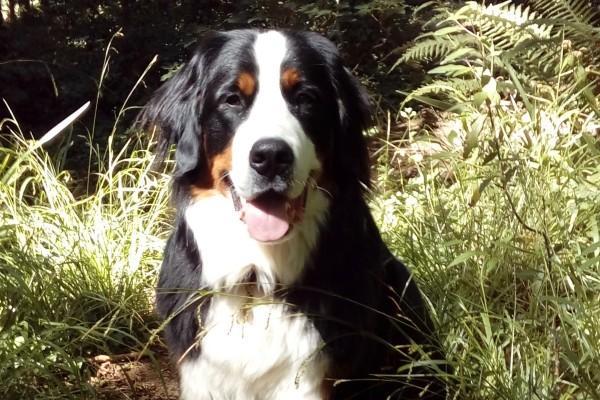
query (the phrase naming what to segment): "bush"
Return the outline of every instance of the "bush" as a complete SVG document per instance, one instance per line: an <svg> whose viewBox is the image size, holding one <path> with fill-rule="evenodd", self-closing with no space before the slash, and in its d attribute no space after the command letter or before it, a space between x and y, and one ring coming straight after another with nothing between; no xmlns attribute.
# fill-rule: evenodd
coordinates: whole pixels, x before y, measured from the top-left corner
<svg viewBox="0 0 600 400"><path fill-rule="evenodd" d="M450 141L422 160L419 152L413 153L418 171L415 177L398 186L387 180L391 173L380 176L388 194L374 202L387 240L402 258L408 261L422 280L456 374L458 398L504 399L591 398L600 391L600 380L596 371L600 368L600 300L597 295L600 288L600 240L598 228L600 212L600 154L597 138L598 121L589 114L540 112L538 121L530 121L526 112L509 107L489 114L468 115L444 128ZM414 145L420 141L432 142L424 137L415 137L397 145Z"/></svg>

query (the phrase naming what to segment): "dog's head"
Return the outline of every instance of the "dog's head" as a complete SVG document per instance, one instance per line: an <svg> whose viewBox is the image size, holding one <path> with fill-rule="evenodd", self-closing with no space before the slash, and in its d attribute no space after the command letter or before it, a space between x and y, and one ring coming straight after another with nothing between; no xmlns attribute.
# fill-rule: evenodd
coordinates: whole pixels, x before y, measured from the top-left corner
<svg viewBox="0 0 600 400"><path fill-rule="evenodd" d="M368 183L369 174L366 148L362 134L369 117L366 98L359 84L342 64L335 45L317 33L238 30L212 34L203 41L190 61L159 89L144 110L143 123L156 125L162 132L158 148L165 152L171 143L176 143L174 185L192 198L219 195L231 198L232 212L238 211L252 237L263 242L281 241L295 225L302 223L305 209L313 191L321 190L329 196L341 196L346 188L354 193Z"/></svg>

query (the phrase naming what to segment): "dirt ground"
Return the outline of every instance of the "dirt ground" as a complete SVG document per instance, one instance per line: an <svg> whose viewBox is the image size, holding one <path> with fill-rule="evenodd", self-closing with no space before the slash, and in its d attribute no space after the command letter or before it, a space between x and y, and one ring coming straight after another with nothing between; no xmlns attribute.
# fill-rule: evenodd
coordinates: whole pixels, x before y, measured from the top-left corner
<svg viewBox="0 0 600 400"><path fill-rule="evenodd" d="M95 373L90 382L96 389L99 399L112 400L123 400L127 399L144 400L177 400L178 394L177 375L165 351L154 352L154 359L147 356L140 357L136 354L131 354L111 356L101 355L94 357L91 361Z"/></svg>

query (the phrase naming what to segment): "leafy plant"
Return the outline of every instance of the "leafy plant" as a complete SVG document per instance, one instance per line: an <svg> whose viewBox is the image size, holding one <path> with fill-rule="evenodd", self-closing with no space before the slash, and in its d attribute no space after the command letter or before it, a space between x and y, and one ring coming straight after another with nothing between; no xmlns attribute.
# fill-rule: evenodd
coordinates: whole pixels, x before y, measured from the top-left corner
<svg viewBox="0 0 600 400"><path fill-rule="evenodd" d="M417 100L452 113L442 112L436 124L417 123L417 114L406 108L398 113L406 131L389 137L380 153L379 180L384 195L373 202L388 241L414 268L426 292L455 370L456 399L598 399L600 356L599 286L600 278L600 177L599 118L597 93L598 51L588 43L599 38L594 15L583 0L556 0L543 7L543 1L535 1L530 8L507 3L485 6L472 2L453 12L442 6L432 22L436 29L421 36L399 62L429 64L430 82L408 94L406 101ZM414 172L407 178L400 172L408 165Z"/></svg>
<svg viewBox="0 0 600 400"><path fill-rule="evenodd" d="M551 95L561 97L566 87L570 87L569 93L580 89L585 95L577 98L584 101L598 113L599 107L592 84L597 78L600 53L597 46L589 43L600 43L600 31L597 27L600 16L589 6L587 0L565 0L549 1L537 0L530 6L525 7L508 2L486 5L470 2L455 11L443 8L443 17L434 18L432 23L434 30L422 34L397 62L394 67L401 63L436 64L428 72L432 81L407 95L406 101L416 100L441 108L461 110L472 95L485 89L492 77L495 91L506 96L516 93L533 116L532 98L539 96L548 97L548 91L559 89ZM482 103L475 97L475 107Z"/></svg>
<svg viewBox="0 0 600 400"><path fill-rule="evenodd" d="M427 134L414 132L386 143L392 155L380 155L395 164L380 167L379 183L384 195L373 202L387 240L402 258L412 266L426 293L455 372L456 399L596 399L600 390L600 380L597 372L600 367L600 285L600 149L598 145L598 120L593 111L565 110L556 103L544 105L532 121L526 110L514 103L499 107L489 104L478 111L466 112ZM408 162L416 168L415 176L400 181L393 178L393 170ZM433 151L425 155L421 150L425 144L432 145Z"/></svg>

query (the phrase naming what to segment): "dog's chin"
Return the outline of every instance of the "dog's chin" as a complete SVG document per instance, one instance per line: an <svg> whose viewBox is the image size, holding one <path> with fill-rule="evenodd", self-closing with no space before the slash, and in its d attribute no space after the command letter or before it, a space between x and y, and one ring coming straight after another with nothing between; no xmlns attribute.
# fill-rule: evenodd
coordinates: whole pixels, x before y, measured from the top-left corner
<svg viewBox="0 0 600 400"><path fill-rule="evenodd" d="M249 198L242 197L233 184L229 185L234 210L238 213L240 219L247 227L249 236L255 240L264 244L276 244L284 242L292 238L298 225L302 223L308 195L309 185L305 185L300 195L291 198L289 191L281 192L269 189L260 192Z"/></svg>

